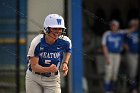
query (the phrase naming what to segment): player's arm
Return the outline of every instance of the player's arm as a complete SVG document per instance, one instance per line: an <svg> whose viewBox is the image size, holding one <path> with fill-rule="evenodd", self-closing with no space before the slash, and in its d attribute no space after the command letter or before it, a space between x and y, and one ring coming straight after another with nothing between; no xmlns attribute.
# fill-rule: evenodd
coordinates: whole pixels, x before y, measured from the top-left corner
<svg viewBox="0 0 140 93"><path fill-rule="evenodd" d="M65 73L62 75L66 76L68 72L68 64L71 56L72 46L71 40L68 38L70 37L64 36L62 39L66 41L67 41L66 47L65 52L66 50L65 55L63 60L62 69L62 71Z"/></svg>
<svg viewBox="0 0 140 93"><path fill-rule="evenodd" d="M39 64L39 49L40 49L39 45L40 39L43 37L39 35L33 39L30 46L28 53L28 55L27 55L29 59L29 64L30 64L33 71L36 72L43 73L52 72L56 72L57 71L57 67L54 65L53 64L49 67L44 67L40 65Z"/></svg>
<svg viewBox="0 0 140 93"><path fill-rule="evenodd" d="M69 62L69 58L70 60L71 53L67 52L66 54L65 52L65 57L63 63L64 64L68 64Z"/></svg>
<svg viewBox="0 0 140 93"><path fill-rule="evenodd" d="M72 44L70 39L68 38L70 37L64 36L61 38L66 41L67 41L66 47L65 51L66 49L65 56L63 62L63 63L68 64L71 54L72 49L71 51L72 48Z"/></svg>
<svg viewBox="0 0 140 93"><path fill-rule="evenodd" d="M108 49L106 45L106 41L108 40L106 40L109 32L105 32L102 39L102 43L103 53L107 62L107 64L110 64L109 57Z"/></svg>
<svg viewBox="0 0 140 93"><path fill-rule="evenodd" d="M109 57L108 50L106 46L107 45L102 45L103 49L103 51L105 58L107 62L107 64L110 64Z"/></svg>
<svg viewBox="0 0 140 93"><path fill-rule="evenodd" d="M66 76L68 72L68 66L71 54L71 53L68 52L66 53L65 54L64 60L62 65L62 69L64 73L63 75Z"/></svg>
<svg viewBox="0 0 140 93"><path fill-rule="evenodd" d="M32 70L35 72L43 73L52 72L53 73L57 71L58 70L56 66L53 64L49 67L44 67L38 64L39 58L37 57L30 57L30 60L29 61L31 65Z"/></svg>

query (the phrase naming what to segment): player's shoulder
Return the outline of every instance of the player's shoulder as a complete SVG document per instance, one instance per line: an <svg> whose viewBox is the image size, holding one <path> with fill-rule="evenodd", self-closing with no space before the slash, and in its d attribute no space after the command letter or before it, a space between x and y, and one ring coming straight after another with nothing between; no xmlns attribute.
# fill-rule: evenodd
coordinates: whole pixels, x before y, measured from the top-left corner
<svg viewBox="0 0 140 93"><path fill-rule="evenodd" d="M69 37L67 36L61 36L58 38L66 41L71 41Z"/></svg>
<svg viewBox="0 0 140 93"><path fill-rule="evenodd" d="M69 37L67 36L60 36L59 39L63 41L71 43L71 41Z"/></svg>
<svg viewBox="0 0 140 93"><path fill-rule="evenodd" d="M103 35L104 36L110 35L112 33L110 32L112 31L108 30L104 32Z"/></svg>
<svg viewBox="0 0 140 93"><path fill-rule="evenodd" d="M41 38L43 38L43 34L41 34L37 35L32 41L31 44L38 44L39 43Z"/></svg>
<svg viewBox="0 0 140 93"><path fill-rule="evenodd" d="M62 44L63 41L63 44L68 44L71 48L72 46L71 39L67 36L60 36L59 39Z"/></svg>

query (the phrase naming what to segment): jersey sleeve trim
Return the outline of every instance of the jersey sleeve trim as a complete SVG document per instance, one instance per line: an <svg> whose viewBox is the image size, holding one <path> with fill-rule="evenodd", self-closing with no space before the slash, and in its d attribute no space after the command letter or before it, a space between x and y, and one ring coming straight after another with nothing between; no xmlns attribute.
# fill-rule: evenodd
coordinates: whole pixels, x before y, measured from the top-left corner
<svg viewBox="0 0 140 93"><path fill-rule="evenodd" d="M108 31L104 33L103 36L102 41L102 45L106 45L107 38L110 32L111 31Z"/></svg>
<svg viewBox="0 0 140 93"><path fill-rule="evenodd" d="M29 46L29 50L27 56L27 57L31 57L36 56L35 53L35 51L40 42L40 39L44 36L42 34L37 36L32 40L30 47Z"/></svg>
<svg viewBox="0 0 140 93"><path fill-rule="evenodd" d="M72 51L72 43L69 37L65 36L61 37L63 38L59 38L62 39L67 42L66 45L67 43L66 47L66 51L64 52L68 52L71 53Z"/></svg>

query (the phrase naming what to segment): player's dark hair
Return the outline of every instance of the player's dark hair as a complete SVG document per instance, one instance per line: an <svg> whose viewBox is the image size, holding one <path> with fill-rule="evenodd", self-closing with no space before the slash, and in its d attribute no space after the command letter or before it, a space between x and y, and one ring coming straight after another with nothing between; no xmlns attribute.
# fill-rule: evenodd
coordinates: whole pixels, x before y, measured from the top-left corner
<svg viewBox="0 0 140 93"><path fill-rule="evenodd" d="M40 29L39 34L45 34L44 31L45 30L41 30Z"/></svg>

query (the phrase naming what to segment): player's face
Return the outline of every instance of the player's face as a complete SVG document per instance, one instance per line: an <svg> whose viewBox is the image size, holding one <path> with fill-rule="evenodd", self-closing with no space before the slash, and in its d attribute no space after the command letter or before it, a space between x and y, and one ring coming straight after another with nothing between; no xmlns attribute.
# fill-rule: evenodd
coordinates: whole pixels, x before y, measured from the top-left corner
<svg viewBox="0 0 140 93"><path fill-rule="evenodd" d="M138 29L139 25L139 20L138 22L137 20L133 22L133 23L129 26L135 30L132 31L136 31Z"/></svg>
<svg viewBox="0 0 140 93"><path fill-rule="evenodd" d="M62 33L62 28L53 28L49 29L52 31L50 32L51 36L55 39L59 39L58 38Z"/></svg>
<svg viewBox="0 0 140 93"><path fill-rule="evenodd" d="M119 25L116 24L112 24L111 27L112 32L113 31L117 31L119 29Z"/></svg>

